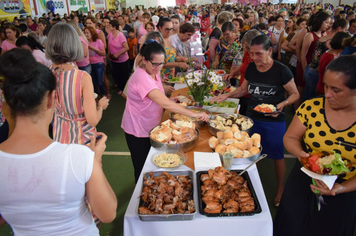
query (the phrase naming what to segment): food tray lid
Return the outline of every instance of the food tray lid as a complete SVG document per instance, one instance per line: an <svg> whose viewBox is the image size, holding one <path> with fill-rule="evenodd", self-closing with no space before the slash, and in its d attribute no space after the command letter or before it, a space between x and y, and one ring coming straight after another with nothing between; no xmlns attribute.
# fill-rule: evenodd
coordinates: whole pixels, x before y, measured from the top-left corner
<svg viewBox="0 0 356 236"><path fill-rule="evenodd" d="M211 214L204 211L205 205L202 200L202 195L201 186L203 185L201 181L200 182L200 177L202 174L206 174L209 172L207 171L200 171L196 173L196 177L198 193L198 199L199 213L208 217L218 217L239 216L250 216L256 214L258 214L262 212L262 208L261 207L254 189L250 178L247 171L246 172L242 174L242 176L247 182L248 187L251 193L251 197L253 197L255 205L255 210L252 212L247 212L227 213L215 213ZM234 172L239 173L243 171L244 170L230 170L230 172Z"/></svg>

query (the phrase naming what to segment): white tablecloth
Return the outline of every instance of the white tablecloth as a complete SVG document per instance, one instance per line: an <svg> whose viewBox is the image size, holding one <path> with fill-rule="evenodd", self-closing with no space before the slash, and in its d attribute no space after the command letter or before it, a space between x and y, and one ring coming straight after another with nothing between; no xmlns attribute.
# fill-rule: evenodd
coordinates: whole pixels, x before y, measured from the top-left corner
<svg viewBox="0 0 356 236"><path fill-rule="evenodd" d="M153 147L151 149L138 182L135 188L124 217L124 236L131 236L189 236L191 235L198 236L202 235L207 236L239 235L244 236L272 236L272 220L257 169L255 165L250 168L248 172L262 209L261 213L250 216L218 217L207 217L200 214L198 208L194 219L190 221L172 221L160 222L148 221L144 222L140 220L136 213L138 198L142 188L142 173L158 170L150 161L150 156L157 151ZM243 169L246 165L234 165L231 169ZM190 168L181 165L180 170L185 170ZM194 196L196 197L197 191L195 191Z"/></svg>

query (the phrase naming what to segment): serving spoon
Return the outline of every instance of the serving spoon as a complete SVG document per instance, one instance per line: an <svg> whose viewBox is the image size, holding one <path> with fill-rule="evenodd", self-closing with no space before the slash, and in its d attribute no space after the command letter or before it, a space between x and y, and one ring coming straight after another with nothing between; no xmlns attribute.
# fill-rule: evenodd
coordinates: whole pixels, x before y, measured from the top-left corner
<svg viewBox="0 0 356 236"><path fill-rule="evenodd" d="M258 162L268 156L266 155L268 154L264 154L262 155L257 159L248 165L243 171L239 173L240 176L248 170L246 169L248 169L254 164Z"/></svg>

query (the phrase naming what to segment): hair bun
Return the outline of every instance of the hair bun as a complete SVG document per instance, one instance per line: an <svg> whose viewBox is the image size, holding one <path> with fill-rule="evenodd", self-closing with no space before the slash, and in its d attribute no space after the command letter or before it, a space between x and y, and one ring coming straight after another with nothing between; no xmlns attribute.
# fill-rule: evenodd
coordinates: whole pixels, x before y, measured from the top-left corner
<svg viewBox="0 0 356 236"><path fill-rule="evenodd" d="M31 79L35 75L37 66L37 62L30 51L26 49L15 48L5 53L8 55L6 57L2 56L0 59L0 64L2 65L0 68L0 74L7 78L10 83L18 84L23 83Z"/></svg>

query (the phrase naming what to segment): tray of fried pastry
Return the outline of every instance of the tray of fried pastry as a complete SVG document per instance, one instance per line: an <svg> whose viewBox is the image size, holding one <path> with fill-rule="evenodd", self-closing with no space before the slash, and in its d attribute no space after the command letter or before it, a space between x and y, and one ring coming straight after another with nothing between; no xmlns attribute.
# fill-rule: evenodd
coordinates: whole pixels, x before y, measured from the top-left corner
<svg viewBox="0 0 356 236"><path fill-rule="evenodd" d="M143 181L142 190L138 202L136 212L141 221L182 221L194 219L196 212L196 205L193 192L194 175L193 171L185 170L187 171L157 171L147 172L143 174Z"/></svg>
<svg viewBox="0 0 356 236"><path fill-rule="evenodd" d="M201 171L196 173L198 193L198 205L200 214L210 217L244 216L248 216L261 213L261 207L251 181L247 172L243 173L241 177L239 174L242 170L234 170L228 171L223 167L217 167L214 169L210 169L207 171Z"/></svg>

